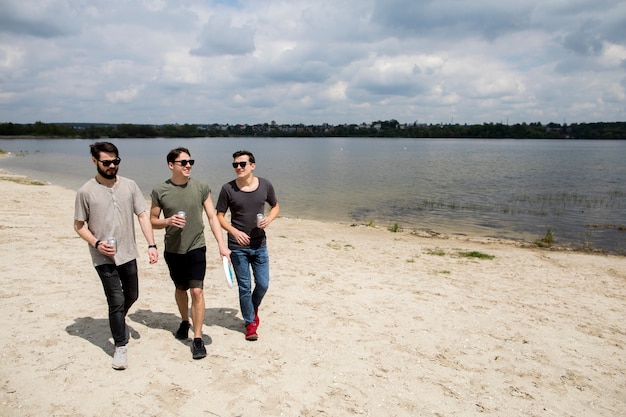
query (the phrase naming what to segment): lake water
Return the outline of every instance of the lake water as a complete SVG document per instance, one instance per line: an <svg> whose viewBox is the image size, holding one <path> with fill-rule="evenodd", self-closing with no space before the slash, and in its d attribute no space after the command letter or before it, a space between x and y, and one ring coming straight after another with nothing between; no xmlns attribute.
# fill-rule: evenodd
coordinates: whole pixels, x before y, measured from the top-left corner
<svg viewBox="0 0 626 417"><path fill-rule="evenodd" d="M210 183L215 201L222 184L234 178L231 153L239 149L248 149L255 154L257 162L256 174L271 180L277 190L282 216L345 223L371 224L386 228L397 224L400 228L507 238L533 241L544 237L549 229L553 231L556 245L596 248L618 253L626 252L626 141L572 140L381 139L358 138L178 138L172 139L111 139L119 147L122 160L119 174L135 179L147 197L154 186L170 176L164 157L170 149L179 146L188 147L196 161L192 176ZM89 140L0 139L0 149L12 152L18 156L0 159L0 169L76 189L96 172L89 155Z"/></svg>

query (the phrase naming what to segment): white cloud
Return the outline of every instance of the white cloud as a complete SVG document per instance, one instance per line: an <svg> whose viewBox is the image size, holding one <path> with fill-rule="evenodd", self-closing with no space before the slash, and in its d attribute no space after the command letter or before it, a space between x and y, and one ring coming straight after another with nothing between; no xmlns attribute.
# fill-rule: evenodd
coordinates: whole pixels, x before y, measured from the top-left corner
<svg viewBox="0 0 626 417"><path fill-rule="evenodd" d="M181 50L179 51L173 51L166 53L163 59L164 61L161 70L161 81L178 83L195 84L199 84L205 81L210 75L205 70L205 66L201 60L196 57L192 56Z"/></svg>
<svg viewBox="0 0 626 417"><path fill-rule="evenodd" d="M603 48L603 53L601 57L601 64L608 68L618 68L623 65L626 60L626 45L620 45L606 42Z"/></svg>
<svg viewBox="0 0 626 417"><path fill-rule="evenodd" d="M5 101L3 102L8 102L13 99L13 98L15 95L14 93L8 92L4 92L0 91L0 102Z"/></svg>
<svg viewBox="0 0 626 417"><path fill-rule="evenodd" d="M508 118L510 122L593 121L625 120L626 114L626 36L626 3L616 0L531 0L509 3L496 0L320 0L313 2L298 0L183 1L143 0L139 2L91 1L86 3L57 0L4 0L0 15L0 113L4 121L21 122L45 121L165 123L253 123L274 120L286 123L357 123L389 118L401 121L444 122L474 123L493 122Z"/></svg>
<svg viewBox="0 0 626 417"><path fill-rule="evenodd" d="M18 48L12 45L6 44L0 44L0 67L7 68L5 69L10 70L18 66L22 58L24 53Z"/></svg>
<svg viewBox="0 0 626 417"><path fill-rule="evenodd" d="M346 90L347 84L344 82L340 81L328 87L325 92L325 96L330 100L335 101L341 101L346 100L347 96L346 95Z"/></svg>
<svg viewBox="0 0 626 417"><path fill-rule="evenodd" d="M231 23L230 19L217 16L212 16L204 27L199 37L199 41L200 45L190 51L192 55L207 56L207 57L225 55L245 55L253 52L255 48L254 43L254 29L248 26L234 27Z"/></svg>
<svg viewBox="0 0 626 417"><path fill-rule="evenodd" d="M138 95L141 87L135 86L131 86L127 88L122 90L107 92L106 97L109 102L114 103L128 103L135 99Z"/></svg>

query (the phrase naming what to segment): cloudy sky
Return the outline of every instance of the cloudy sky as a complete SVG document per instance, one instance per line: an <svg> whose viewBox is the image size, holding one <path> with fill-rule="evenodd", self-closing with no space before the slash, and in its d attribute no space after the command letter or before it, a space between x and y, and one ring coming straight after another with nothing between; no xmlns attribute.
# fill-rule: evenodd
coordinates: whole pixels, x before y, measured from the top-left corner
<svg viewBox="0 0 626 417"><path fill-rule="evenodd" d="M0 122L211 123L357 123L394 119L404 123L566 123L626 121L626 2L620 0L173 0L0 0Z"/></svg>

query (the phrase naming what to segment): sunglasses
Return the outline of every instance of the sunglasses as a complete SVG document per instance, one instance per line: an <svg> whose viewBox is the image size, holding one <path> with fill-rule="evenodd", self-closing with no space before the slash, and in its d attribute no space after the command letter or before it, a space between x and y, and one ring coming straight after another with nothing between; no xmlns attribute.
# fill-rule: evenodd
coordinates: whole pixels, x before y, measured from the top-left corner
<svg viewBox="0 0 626 417"><path fill-rule="evenodd" d="M188 164L191 166L193 166L195 162L195 160L191 159L189 160L183 160L173 161L174 163L178 163L177 162L183 167L184 167Z"/></svg>
<svg viewBox="0 0 626 417"><path fill-rule="evenodd" d="M242 161L240 162L233 162L232 165L235 170L237 167L244 168L245 168L248 162L246 161Z"/></svg>
<svg viewBox="0 0 626 417"><path fill-rule="evenodd" d="M103 164L103 166L108 167L112 164L116 166L120 164L121 162L121 158L118 157L118 158L111 160L98 160L99 162Z"/></svg>

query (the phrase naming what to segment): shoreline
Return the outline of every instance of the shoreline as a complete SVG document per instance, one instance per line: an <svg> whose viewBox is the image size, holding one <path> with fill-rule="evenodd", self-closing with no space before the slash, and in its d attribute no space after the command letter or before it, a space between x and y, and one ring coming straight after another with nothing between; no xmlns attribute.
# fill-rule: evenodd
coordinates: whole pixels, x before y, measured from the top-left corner
<svg viewBox="0 0 626 417"><path fill-rule="evenodd" d="M489 242L494 242L512 245L517 247L529 249L539 249L549 251L565 251L626 257L626 253L613 252L591 247L575 247L552 244L543 244L540 239L533 241L521 239L477 235L469 233L447 233L434 230L425 229L405 228L400 227L397 231L390 231L391 227L377 226L378 225L371 226L366 223L344 222L331 222L312 219L296 218L285 216L278 216L282 218L295 221L309 221L318 222L324 224L334 224L339 226L354 227L363 227L386 231L392 234L397 233L406 233L423 238L454 239L465 240L484 243ZM15 181L26 184L55 186L73 192L77 191L53 183L37 180L25 175L13 173L0 168L0 181ZM7 155L0 154L0 158Z"/></svg>
<svg viewBox="0 0 626 417"><path fill-rule="evenodd" d="M514 415L519 416L556 415L615 416L626 407L624 388L626 336L622 325L626 310L626 266L621 256L520 247L516 242L451 236L422 236L368 227L278 217L267 231L272 275L270 289L260 309L259 341L245 341L236 288L227 287L215 241L207 234L206 310L203 331L208 357L194 362L188 342L174 339L179 318L165 261L149 265L144 240L138 228L140 295L126 319L131 330L128 370L111 370L112 345L103 290L91 263L86 245L72 229L75 192L55 185L35 185L0 176L0 187L4 201L0 211L1 312L0 317L0 415L70 415L93 416L122 412L130 415L305 416L367 415L376 417L429 415L454 416ZM163 231L154 231L158 244L162 245ZM471 252L490 257L470 257Z"/></svg>
<svg viewBox="0 0 626 417"><path fill-rule="evenodd" d="M427 181L419 186L391 180L383 170L377 171L394 159L393 153L387 150L384 163L376 162L368 172L376 172L379 179L352 175L342 180L340 176L322 176L328 183L324 186L320 183L308 192L303 186L314 177L299 174L298 181L288 181L291 175L284 164L265 155L273 173L275 186L281 190L284 206L280 213L285 216L346 224L365 224L391 228L395 223L407 230L509 239L533 243L544 238L549 231L554 231L554 245L608 253L626 254L622 226L625 220L619 208L626 202L618 186L614 194L605 190L610 182L589 181L583 185L565 183L563 193L554 176L521 180L518 186L506 175L492 175L480 167L462 165L472 173L466 177L475 187L454 190L458 180L443 181L441 191L434 186L437 181ZM18 144L3 146L16 152L17 157L0 160L0 167L76 190L93 174L80 151L89 141L65 141L59 154L54 143L35 144L24 139ZM138 183L146 199L155 184L163 180L161 156L150 152L150 157L141 157L143 147L150 142L131 140L126 148L135 161L123 171ZM207 143L187 144L197 148L197 156L203 161L194 172L218 190L220 186L230 180L230 166L225 166L216 155L220 155L231 146L227 139L214 146ZM262 147L273 155L279 155L278 148L296 153L308 147L293 141L265 141ZM356 149L379 149L385 146L385 140L373 143L357 142L345 156L351 160L356 157ZM341 155L341 140L324 141L325 156ZM415 147L409 147L412 161L418 160L419 149L430 149L429 142L416 141ZM505 157L519 146L510 144L498 149L498 155ZM457 153L466 145L436 145ZM539 149L558 150L560 145L543 143ZM168 149L169 141L158 141L154 149ZM623 169L613 163L610 171L622 177ZM536 145L518 145L527 152L536 153ZM467 145L470 150L479 150L482 145L480 141ZM73 167L70 171L57 169L70 161ZM248 138L243 144L253 146L253 138ZM347 185L356 192L341 191ZM524 185L526 180L533 184L530 190ZM581 147L572 145L578 156ZM330 166L322 172L328 173L335 169ZM620 227L603 227L606 222ZM426 169L421 164L410 169ZM312 170L321 165L312 163ZM508 183L500 192L498 187ZM324 157L327 164L333 159ZM219 152L211 152L216 146ZM19 150L25 150L22 158Z"/></svg>

